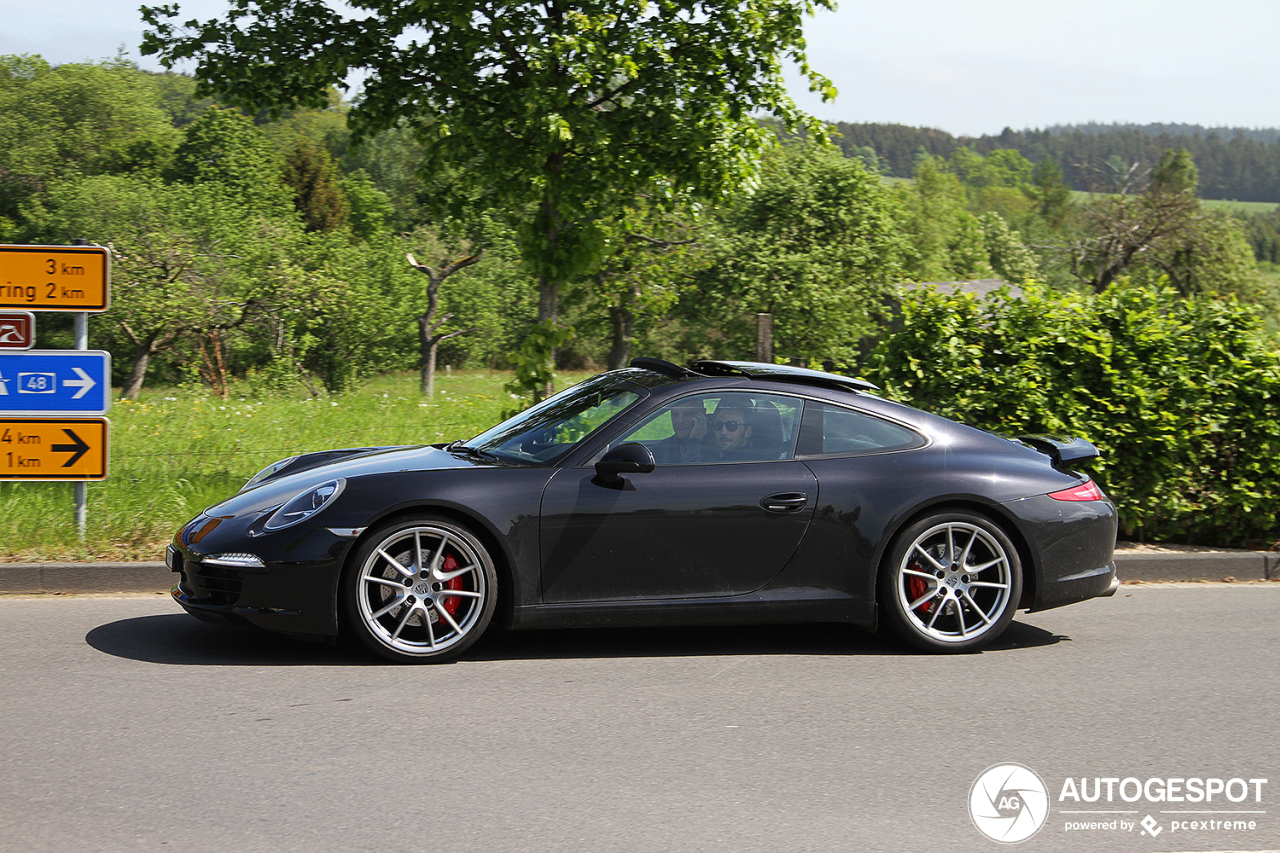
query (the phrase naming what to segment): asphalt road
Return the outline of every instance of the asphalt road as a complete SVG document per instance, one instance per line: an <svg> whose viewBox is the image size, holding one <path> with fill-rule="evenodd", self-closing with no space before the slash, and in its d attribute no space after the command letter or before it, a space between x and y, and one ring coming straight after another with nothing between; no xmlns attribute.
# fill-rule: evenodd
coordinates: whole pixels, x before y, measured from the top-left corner
<svg viewBox="0 0 1280 853"><path fill-rule="evenodd" d="M352 653L198 623L161 596L0 598L0 851L471 851L973 851L1011 849L983 838L969 815L969 793L978 775L993 764L1016 761L1036 771L1047 786L1050 813L1041 831L1012 850L1094 851L1274 850L1280 848L1280 619L1280 585L1125 586L1116 597L1020 618L997 648L978 655L939 658L915 654L889 641L833 626L705 630L540 632L486 637L462 663L434 668L383 665ZM1211 804L1059 800L1066 779L1198 779L1268 781L1237 804L1218 794ZM1116 829L1065 830L1071 809L1125 810L1125 821L1151 816L1159 835ZM1174 830L1172 820L1255 820L1254 830ZM1171 815L1172 810L1230 810L1234 815Z"/></svg>

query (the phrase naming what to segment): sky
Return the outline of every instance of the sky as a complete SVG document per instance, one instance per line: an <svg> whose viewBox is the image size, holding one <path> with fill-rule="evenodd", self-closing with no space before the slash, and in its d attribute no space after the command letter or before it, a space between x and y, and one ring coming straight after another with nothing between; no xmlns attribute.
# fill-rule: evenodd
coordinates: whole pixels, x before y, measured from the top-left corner
<svg viewBox="0 0 1280 853"><path fill-rule="evenodd" d="M1280 4L1271 0L1219 0L1214 4L1176 0L881 0L875 3L845 0L835 12L821 12L805 26L810 64L833 81L841 94L834 103L823 103L791 74L791 93L802 108L827 121L890 122L939 128L957 135L996 134L1006 127L1017 129L1086 122L1183 123L1209 126L1280 127ZM137 54L143 28L137 9L143 0L0 0L0 54L34 53L55 64L110 58L121 47L144 68L158 68L154 58ZM227 0L178 0L185 17L211 18L227 7Z"/></svg>

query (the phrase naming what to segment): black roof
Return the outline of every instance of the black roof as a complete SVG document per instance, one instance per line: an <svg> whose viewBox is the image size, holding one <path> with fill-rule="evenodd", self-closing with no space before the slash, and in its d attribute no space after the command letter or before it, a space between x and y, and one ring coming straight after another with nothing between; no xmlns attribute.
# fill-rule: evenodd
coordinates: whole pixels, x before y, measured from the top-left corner
<svg viewBox="0 0 1280 853"><path fill-rule="evenodd" d="M878 386L861 379L794 366L741 361L707 360L693 362L688 368L659 359L641 357L632 359L629 366L651 370L676 379L713 376L725 376L823 386L849 391L878 390Z"/></svg>

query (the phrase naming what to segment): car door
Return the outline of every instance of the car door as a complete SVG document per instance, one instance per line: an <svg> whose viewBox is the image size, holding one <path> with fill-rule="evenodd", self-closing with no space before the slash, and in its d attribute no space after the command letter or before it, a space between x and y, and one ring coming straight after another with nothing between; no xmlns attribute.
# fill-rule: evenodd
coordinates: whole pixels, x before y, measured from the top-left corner
<svg viewBox="0 0 1280 853"><path fill-rule="evenodd" d="M653 472L627 475L620 484L601 483L592 467L566 468L556 473L544 491L541 522L542 593L544 602L567 602L737 595L762 588L780 572L803 538L817 502L817 481L807 467L793 458L800 400L779 395L700 394L677 402L700 404L707 420L734 405L735 421L750 419L756 441L718 451L704 434L705 452L691 455L668 452L674 431L669 405L611 442L638 441L663 451Z"/></svg>

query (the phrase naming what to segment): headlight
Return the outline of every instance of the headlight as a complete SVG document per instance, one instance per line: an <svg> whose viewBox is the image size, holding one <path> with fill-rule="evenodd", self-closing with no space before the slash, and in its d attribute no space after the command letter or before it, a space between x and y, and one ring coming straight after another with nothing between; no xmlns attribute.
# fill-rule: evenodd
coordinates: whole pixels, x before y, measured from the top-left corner
<svg viewBox="0 0 1280 853"><path fill-rule="evenodd" d="M215 565L246 569L261 569L266 567L264 563L257 555L241 552L219 553L209 555L198 561L208 565Z"/></svg>
<svg viewBox="0 0 1280 853"><path fill-rule="evenodd" d="M248 480L242 487L240 491L244 491L257 485L280 470L299 458L295 455L273 463L261 470Z"/></svg>
<svg viewBox="0 0 1280 853"><path fill-rule="evenodd" d="M323 483L295 496L274 513L265 525L265 530L272 531L283 529L301 522L319 512L339 495L345 486L345 479L336 479Z"/></svg>

